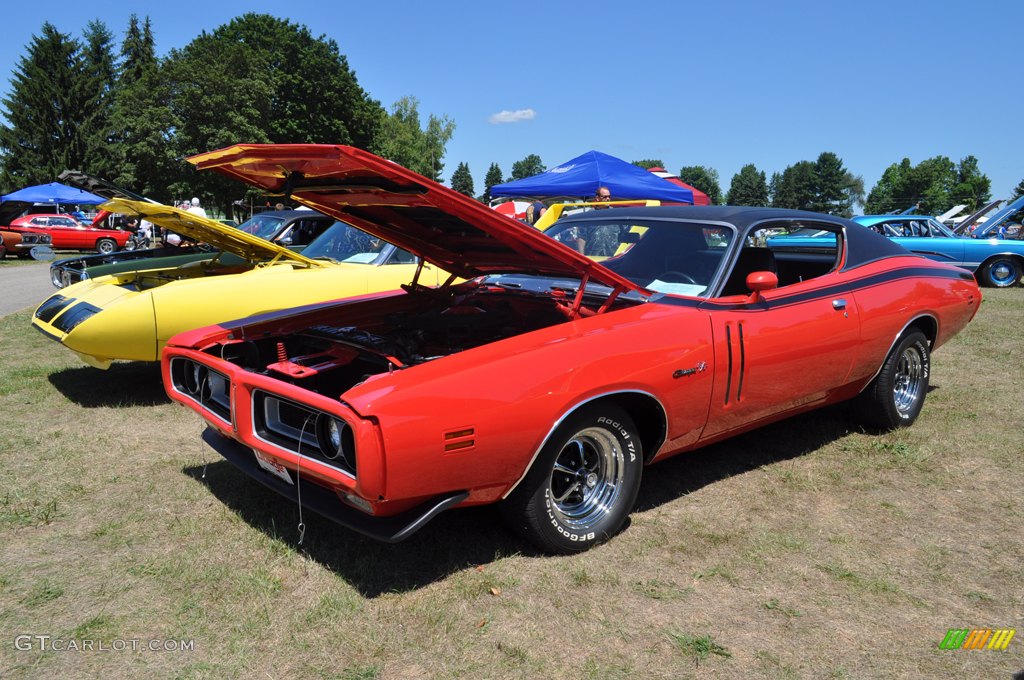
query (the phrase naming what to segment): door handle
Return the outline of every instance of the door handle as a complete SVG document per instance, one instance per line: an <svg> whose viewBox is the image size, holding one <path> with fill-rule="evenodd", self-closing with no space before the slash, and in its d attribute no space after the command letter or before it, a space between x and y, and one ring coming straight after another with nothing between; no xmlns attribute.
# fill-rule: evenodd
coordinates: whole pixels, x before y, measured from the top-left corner
<svg viewBox="0 0 1024 680"><path fill-rule="evenodd" d="M846 299L842 298L832 299L832 305L835 310L845 310L847 305Z"/></svg>

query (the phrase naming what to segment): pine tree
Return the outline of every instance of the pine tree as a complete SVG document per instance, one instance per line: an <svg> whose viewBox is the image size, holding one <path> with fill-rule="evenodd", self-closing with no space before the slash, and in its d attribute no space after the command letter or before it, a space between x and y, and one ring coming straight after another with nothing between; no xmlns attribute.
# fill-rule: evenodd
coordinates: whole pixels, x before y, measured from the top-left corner
<svg viewBox="0 0 1024 680"><path fill-rule="evenodd" d="M161 66L155 54L155 43L149 17L140 27L137 16L132 14L120 54L121 60L118 79L114 92L114 112L112 118L116 141L115 150L117 172L113 177L115 183L158 200L168 201L173 199L167 187L186 170L176 161L172 142L173 132L177 125L170 106L170 93L161 76Z"/></svg>
<svg viewBox="0 0 1024 680"><path fill-rule="evenodd" d="M788 167L780 174L773 175L773 183L771 199L771 207L805 210L812 210L817 197L817 178L814 164L809 161L800 161Z"/></svg>
<svg viewBox="0 0 1024 680"><path fill-rule="evenodd" d="M1024 180L1023 178L1014 190L1013 196L1011 200L1015 200L1020 197L1024 195Z"/></svg>
<svg viewBox="0 0 1024 680"><path fill-rule="evenodd" d="M822 152L813 166L815 179L814 190L814 197L809 207L810 210L834 215L847 217L852 215L851 206L851 200L847 192L847 172L838 156L831 152Z"/></svg>
<svg viewBox="0 0 1024 680"><path fill-rule="evenodd" d="M503 183L502 171L497 163L492 163L487 172L484 179L485 189L481 198L485 204L489 204L492 198L491 189L495 185Z"/></svg>
<svg viewBox="0 0 1024 680"><path fill-rule="evenodd" d="M467 163L463 162L458 165L456 170L453 174L451 180L451 188L456 191L470 197L474 197L474 183Z"/></svg>
<svg viewBox="0 0 1024 680"><path fill-rule="evenodd" d="M92 21L87 26L84 36L84 44L81 51L80 74L77 80L76 108L82 113L78 120L78 132L80 153L84 163L74 169L86 169L89 173L106 178L112 176L115 166L113 145L115 141L112 120L116 71L114 62L112 34L102 22Z"/></svg>
<svg viewBox="0 0 1024 680"><path fill-rule="evenodd" d="M731 205L754 206L766 206L768 202L768 189L765 172L757 170L755 164L747 164L733 177L726 199L727 204Z"/></svg>
<svg viewBox="0 0 1024 680"><path fill-rule="evenodd" d="M19 61L12 75L10 93L2 99L8 124L0 126L0 161L3 167L0 183L9 189L54 181L60 172L80 162L77 131L82 112L75 109L74 102L79 90L78 78L79 68L79 44L47 22L43 24L40 35L32 37L25 55Z"/></svg>

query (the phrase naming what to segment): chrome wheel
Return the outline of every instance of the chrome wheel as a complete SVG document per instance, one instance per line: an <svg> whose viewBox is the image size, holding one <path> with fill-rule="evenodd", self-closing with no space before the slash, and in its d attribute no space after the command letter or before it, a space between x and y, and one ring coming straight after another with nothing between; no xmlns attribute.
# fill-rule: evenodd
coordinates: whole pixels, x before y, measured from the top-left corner
<svg viewBox="0 0 1024 680"><path fill-rule="evenodd" d="M551 473L549 489L553 512L559 521L567 527L580 531L588 531L604 519L619 497L625 473L624 455L614 434L605 428L591 427L579 432L568 441L557 456Z"/></svg>
<svg viewBox="0 0 1024 680"><path fill-rule="evenodd" d="M909 426L916 420L922 409L927 395L930 376L930 349L928 339L920 329L910 328L901 337L890 352L876 377L858 397L858 409L862 418L867 425L885 430Z"/></svg>
<svg viewBox="0 0 1024 680"><path fill-rule="evenodd" d="M897 363L893 384L893 391L894 405L897 411L905 417L914 409L922 393L925 379L924 363L923 358L916 346L911 345L904 350Z"/></svg>
<svg viewBox="0 0 1024 680"><path fill-rule="evenodd" d="M631 416L617 404L605 400L583 406L568 416L550 435L527 474L500 505L501 514L510 525L545 551L564 554L580 552L609 538L623 527L636 500L642 475L643 451L639 434Z"/></svg>

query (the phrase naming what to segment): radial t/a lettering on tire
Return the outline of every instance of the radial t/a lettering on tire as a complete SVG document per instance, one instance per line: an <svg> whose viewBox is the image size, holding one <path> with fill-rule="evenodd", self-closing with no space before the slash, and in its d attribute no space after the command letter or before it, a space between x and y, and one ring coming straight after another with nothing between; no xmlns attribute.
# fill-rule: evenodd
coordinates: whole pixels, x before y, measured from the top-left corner
<svg viewBox="0 0 1024 680"><path fill-rule="evenodd" d="M598 403L585 406L568 417L550 437L527 475L501 506L502 514L510 525L545 551L561 553L580 552L614 535L622 526L635 503L642 473L643 454L640 440L633 421L625 411L612 403Z"/></svg>
<svg viewBox="0 0 1024 680"><path fill-rule="evenodd" d="M930 369L930 350L928 340L920 330L910 329L902 336L887 357L881 370L874 380L859 396L860 414L867 424L883 429L892 429L911 425L921 412L929 385Z"/></svg>

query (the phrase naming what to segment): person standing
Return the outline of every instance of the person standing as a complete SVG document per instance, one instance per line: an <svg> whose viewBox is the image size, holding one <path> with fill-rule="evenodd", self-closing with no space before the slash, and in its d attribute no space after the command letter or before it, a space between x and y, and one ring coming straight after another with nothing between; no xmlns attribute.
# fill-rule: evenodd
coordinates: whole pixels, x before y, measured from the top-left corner
<svg viewBox="0 0 1024 680"><path fill-rule="evenodd" d="M194 196L191 200L191 206L186 210L189 212L200 216L206 219L207 215L205 210L201 207L199 198Z"/></svg>
<svg viewBox="0 0 1024 680"><path fill-rule="evenodd" d="M139 237L143 245L141 247L149 249L153 235L153 224L145 219L141 219L138 228Z"/></svg>

